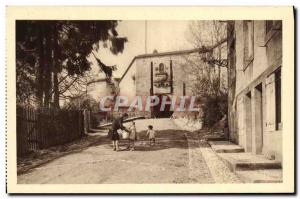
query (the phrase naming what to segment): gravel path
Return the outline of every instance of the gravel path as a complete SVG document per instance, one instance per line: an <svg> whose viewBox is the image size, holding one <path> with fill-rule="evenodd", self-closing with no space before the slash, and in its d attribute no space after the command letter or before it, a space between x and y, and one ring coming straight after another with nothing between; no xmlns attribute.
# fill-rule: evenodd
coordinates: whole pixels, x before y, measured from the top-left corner
<svg viewBox="0 0 300 199"><path fill-rule="evenodd" d="M203 157L199 147L198 139L193 138L193 136L191 136L191 133L187 133L186 136L188 141L189 159L189 178L190 178L192 182L205 183L214 183L214 180L206 163Z"/></svg>

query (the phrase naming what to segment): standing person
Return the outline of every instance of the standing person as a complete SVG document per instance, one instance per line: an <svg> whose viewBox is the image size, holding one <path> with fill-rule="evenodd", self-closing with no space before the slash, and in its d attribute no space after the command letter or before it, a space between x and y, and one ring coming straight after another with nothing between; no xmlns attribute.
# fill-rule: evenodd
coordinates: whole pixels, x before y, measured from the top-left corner
<svg viewBox="0 0 300 199"><path fill-rule="evenodd" d="M131 151L134 151L135 150L134 145L135 147L135 142L137 139L137 132L135 124L135 122L133 121L131 126L129 130L130 130L129 141L128 149L132 148L131 149Z"/></svg>
<svg viewBox="0 0 300 199"><path fill-rule="evenodd" d="M129 134L129 130L125 129L127 128L123 126L123 120L127 118L128 116L127 112L126 114L125 112L122 116L115 119L112 124L112 139L113 149L114 151L118 151L119 149L119 139L120 139L119 135L117 131L119 129L127 131Z"/></svg>
<svg viewBox="0 0 300 199"><path fill-rule="evenodd" d="M155 144L155 137L156 133L153 129L153 127L154 126L150 125L148 126L148 130L146 134L149 138L149 143L151 147L152 143L151 145L152 142L154 146Z"/></svg>

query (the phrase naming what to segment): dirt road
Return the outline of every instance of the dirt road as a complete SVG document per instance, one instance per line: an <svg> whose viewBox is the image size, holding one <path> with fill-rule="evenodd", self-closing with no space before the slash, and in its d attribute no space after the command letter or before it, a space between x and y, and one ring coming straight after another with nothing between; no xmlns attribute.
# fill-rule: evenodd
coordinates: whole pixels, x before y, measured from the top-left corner
<svg viewBox="0 0 300 199"><path fill-rule="evenodd" d="M18 176L18 183L27 184L35 183L36 184L58 184L62 183L67 184L85 184L90 183L94 184L105 183L215 183L212 174L210 166L207 165L205 159L197 146L187 141L187 135L190 138L191 132L181 130L169 119L162 119L158 120L140 121L137 124L140 139L137 143L135 152L126 150L127 145L126 141L121 141L121 148L125 150L116 152L112 150L111 141L107 138L102 138L94 145L82 150L66 155L34 169L27 173ZM157 132L157 142L155 146L149 146L145 133L145 130L141 131L150 122L153 124Z"/></svg>

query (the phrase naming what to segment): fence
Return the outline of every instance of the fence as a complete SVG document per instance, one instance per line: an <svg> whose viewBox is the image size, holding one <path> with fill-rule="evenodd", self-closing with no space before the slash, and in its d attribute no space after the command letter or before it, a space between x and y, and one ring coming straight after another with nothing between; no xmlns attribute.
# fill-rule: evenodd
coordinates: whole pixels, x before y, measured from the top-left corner
<svg viewBox="0 0 300 199"><path fill-rule="evenodd" d="M84 133L88 133L91 128L91 111L87 110L83 110L83 114L84 120L83 118L84 124Z"/></svg>
<svg viewBox="0 0 300 199"><path fill-rule="evenodd" d="M44 149L49 147L66 143L74 140L79 138L83 136L85 131L84 123L84 115L82 110L63 110L43 109L35 110L31 108L25 107L17 107L17 155L20 156L24 155L33 150L40 149Z"/></svg>

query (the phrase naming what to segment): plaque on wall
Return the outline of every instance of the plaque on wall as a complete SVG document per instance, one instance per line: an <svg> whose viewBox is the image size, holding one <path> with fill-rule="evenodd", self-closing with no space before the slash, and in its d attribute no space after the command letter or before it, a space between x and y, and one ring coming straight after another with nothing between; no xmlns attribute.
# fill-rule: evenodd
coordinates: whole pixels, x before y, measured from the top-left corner
<svg viewBox="0 0 300 199"><path fill-rule="evenodd" d="M169 94L171 93L172 81L172 68L170 64L170 62L157 62L159 63L154 63L153 70L153 93L156 94Z"/></svg>

